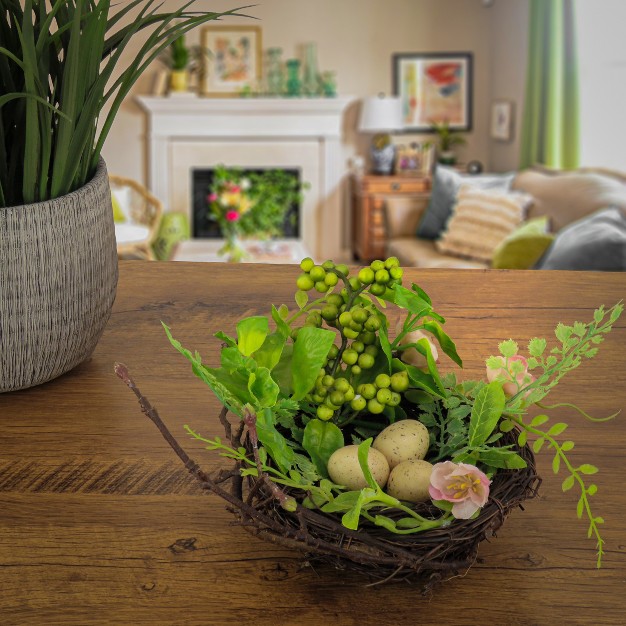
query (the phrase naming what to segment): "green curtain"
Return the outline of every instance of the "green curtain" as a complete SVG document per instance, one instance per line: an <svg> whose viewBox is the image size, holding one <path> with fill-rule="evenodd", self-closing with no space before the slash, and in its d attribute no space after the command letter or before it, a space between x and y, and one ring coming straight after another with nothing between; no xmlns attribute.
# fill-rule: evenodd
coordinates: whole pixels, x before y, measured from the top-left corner
<svg viewBox="0 0 626 626"><path fill-rule="evenodd" d="M575 35L574 0L530 0L529 50L524 113L522 122L520 167L525 168L537 163L560 169L571 169L579 166L579 104L577 59Z"/></svg>

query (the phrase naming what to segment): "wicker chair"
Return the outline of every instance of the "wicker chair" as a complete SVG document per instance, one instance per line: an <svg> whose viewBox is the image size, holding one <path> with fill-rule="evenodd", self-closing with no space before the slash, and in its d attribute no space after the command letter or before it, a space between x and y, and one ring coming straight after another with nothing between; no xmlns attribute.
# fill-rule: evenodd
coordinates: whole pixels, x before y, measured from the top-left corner
<svg viewBox="0 0 626 626"><path fill-rule="evenodd" d="M128 259L140 259L155 260L152 245L157 233L163 209L161 202L138 182L121 176L109 175L111 190L122 206L127 219L125 223L116 223L116 233L118 257Z"/></svg>

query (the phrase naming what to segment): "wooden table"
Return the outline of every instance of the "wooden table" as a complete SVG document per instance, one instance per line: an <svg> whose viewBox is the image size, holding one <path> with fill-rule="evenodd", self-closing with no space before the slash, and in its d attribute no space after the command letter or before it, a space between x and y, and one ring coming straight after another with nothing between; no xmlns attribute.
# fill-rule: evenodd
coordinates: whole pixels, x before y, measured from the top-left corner
<svg viewBox="0 0 626 626"><path fill-rule="evenodd" d="M0 396L0 624L326 624L491 624L495 625L622 624L626 621L626 506L625 415L609 423L591 425L563 410L577 444L573 460L599 464L594 510L605 518L606 555L603 570L595 569L594 543L586 539L586 524L575 517L575 492L560 493L561 476L552 476L549 456L540 454L537 462L544 479L540 497L511 515L495 540L481 544L480 560L465 577L445 582L430 599L404 584L365 588L362 580L346 573L302 567L298 554L261 541L234 525L221 500L202 491L186 473L153 425L140 413L135 398L113 374L114 361L123 361L187 450L210 471L220 464L216 457L185 437L182 427L186 422L211 437L220 434L217 402L168 343L158 321L167 322L184 345L200 351L208 362L216 362L220 343L211 336L218 328L232 332L238 316L267 312L270 303L288 302L299 269L290 266L230 266L206 264L123 262L114 313L92 359L64 377L34 389ZM466 377L483 376L483 358L494 352L499 339L513 337L524 343L533 335L549 335L557 321L589 320L596 304L612 304L626 295L626 274L433 270L407 273L430 293L466 361ZM596 358L567 377L550 399L575 401L597 416L626 408L626 320L621 319Z"/></svg>

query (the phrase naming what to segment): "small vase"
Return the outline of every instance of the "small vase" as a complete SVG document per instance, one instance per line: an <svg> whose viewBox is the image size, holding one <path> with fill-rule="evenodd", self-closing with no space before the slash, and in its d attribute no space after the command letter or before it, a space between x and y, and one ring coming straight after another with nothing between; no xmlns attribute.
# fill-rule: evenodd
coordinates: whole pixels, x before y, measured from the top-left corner
<svg viewBox="0 0 626 626"><path fill-rule="evenodd" d="M187 70L172 70L170 76L170 91L177 93L186 92L188 89L188 75Z"/></svg>
<svg viewBox="0 0 626 626"><path fill-rule="evenodd" d="M284 80L284 72L281 58L282 54L282 48L269 48L268 53L267 78L267 93L271 96L279 96L283 95L285 89Z"/></svg>
<svg viewBox="0 0 626 626"><path fill-rule="evenodd" d="M300 73L300 61L297 59L290 59L286 61L288 77L287 75L286 91L287 95L291 97L300 96L302 91L302 84L299 73Z"/></svg>
<svg viewBox="0 0 626 626"><path fill-rule="evenodd" d="M237 233L231 230L224 230L225 243L218 251L218 255L223 256L227 256L227 262L232 263L237 263L242 262L243 259L247 257L247 253L240 240Z"/></svg>
<svg viewBox="0 0 626 626"><path fill-rule="evenodd" d="M335 71L323 71L320 78L322 91L325 97L337 97L337 80Z"/></svg>
<svg viewBox="0 0 626 626"><path fill-rule="evenodd" d="M304 95L311 97L315 96L319 94L318 68L317 59L317 47L315 43L308 43L305 48L302 84L302 91Z"/></svg>

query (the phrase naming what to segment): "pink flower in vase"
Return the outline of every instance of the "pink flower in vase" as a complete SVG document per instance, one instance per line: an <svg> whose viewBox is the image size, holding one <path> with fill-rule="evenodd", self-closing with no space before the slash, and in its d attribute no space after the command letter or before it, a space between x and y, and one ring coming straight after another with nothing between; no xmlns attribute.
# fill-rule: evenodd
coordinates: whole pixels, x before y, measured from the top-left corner
<svg viewBox="0 0 626 626"><path fill-rule="evenodd" d="M430 480L429 494L433 500L443 500L455 503L451 511L453 516L458 519L468 519L479 509L485 505L488 499L490 481L485 474L476 467L468 464L446 461L441 463L436 463L433 467Z"/></svg>
<svg viewBox="0 0 626 626"><path fill-rule="evenodd" d="M227 221L234 222L238 221L238 220L240 216L238 212L236 211L230 211L226 212L225 217Z"/></svg>
<svg viewBox="0 0 626 626"><path fill-rule="evenodd" d="M217 201L218 197L216 193L212 192L214 193L209 194L207 197L208 202L212 203Z"/></svg>

